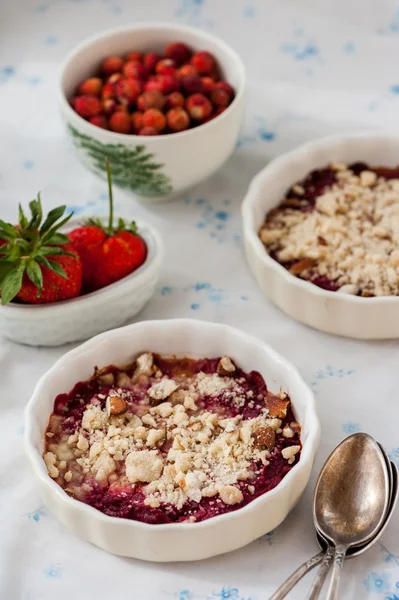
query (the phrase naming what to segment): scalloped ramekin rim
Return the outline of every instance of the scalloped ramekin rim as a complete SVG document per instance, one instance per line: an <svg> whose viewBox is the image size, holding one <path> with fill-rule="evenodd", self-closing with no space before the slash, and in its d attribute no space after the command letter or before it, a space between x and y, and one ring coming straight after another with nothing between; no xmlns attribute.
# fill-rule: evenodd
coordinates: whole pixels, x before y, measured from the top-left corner
<svg viewBox="0 0 399 600"><path fill-rule="evenodd" d="M244 64L237 52L221 38L198 28L172 22L145 21L132 25L128 25L107 29L86 38L71 50L61 64L60 73L57 84L59 102L70 118L77 118L80 123L86 125L93 132L99 128L85 120L72 109L64 92L63 85L64 72L77 55L99 39L106 39L120 33L131 32L147 29L157 29L161 31L171 31L192 33L196 35L200 34L205 40L209 40L216 45L226 54L230 54L234 61L240 82L234 98L230 105L219 115L210 121L189 130L161 135L151 136L151 140L166 141L172 137L195 136L198 129L209 128L213 126L215 121L225 118L230 109L239 101L245 92L246 81ZM132 134L126 134L110 131L105 131L111 142L124 144L129 139L143 142L143 136Z"/></svg>
<svg viewBox="0 0 399 600"><path fill-rule="evenodd" d="M147 245L149 251L144 263L130 274L115 282L98 290L73 298L57 302L45 304L24 304L10 303L4 306L0 306L0 311L6 317L7 313L10 314L24 316L31 316L35 310L35 318L49 318L53 312L59 312L60 309L77 309L84 304L92 303L93 305L98 301L103 301L106 296L112 298L115 294L119 294L125 289L139 288L146 279L149 272L153 270L163 258L164 250L164 246L162 238L157 229L146 221L137 218L136 222L138 226L139 233L143 238ZM67 225L77 224L81 223L79 218L72 218ZM103 221L106 219L101 215L93 215L92 218L98 218Z"/></svg>
<svg viewBox="0 0 399 600"><path fill-rule="evenodd" d="M318 149L323 149L336 142L341 142L348 139L388 140L397 140L399 148L399 135L386 134L372 130L343 134L335 134L316 140L307 142L281 155L274 159L255 175L250 184L241 206L241 211L244 235L256 253L258 258L263 264L272 269L288 282L291 287L305 290L309 293L322 299L336 298L345 303L351 303L355 305L367 305L399 303L399 296L381 296L368 298L326 290L308 281L299 278L293 275L267 253L260 239L254 223L254 217L253 213L256 191L266 185L268 179L274 177L274 172L282 165L287 164L301 155L305 155Z"/></svg>
<svg viewBox="0 0 399 600"><path fill-rule="evenodd" d="M230 520L234 521L262 504L266 504L269 498L286 494L295 480L300 480L302 473L306 472L309 463L313 463L320 437L320 423L317 414L315 397L297 369L265 342L229 325L199 321L192 319L173 319L144 321L102 333L89 340L62 356L39 380L25 409L24 416L25 431L24 436L24 446L36 476L56 494L59 500L67 507L75 508L98 522L122 524L132 529L140 528L144 531L168 531L185 530L190 531L193 527L205 529L212 527L213 523ZM138 326L158 327L170 326L183 327L193 324L193 321L217 333L222 330L229 331L266 351L270 360L283 365L286 370L290 372L295 382L295 387L300 390L306 397L306 418L310 420L308 438L303 444L300 459L275 488L263 494L240 509L216 516L197 523L175 523L154 525L119 517L111 517L92 507L70 497L48 474L42 456L32 441L34 416L35 409L48 380L52 378L64 365L84 355L90 354L92 349L101 342L118 338L124 332L131 331ZM295 412L295 401L293 407Z"/></svg>

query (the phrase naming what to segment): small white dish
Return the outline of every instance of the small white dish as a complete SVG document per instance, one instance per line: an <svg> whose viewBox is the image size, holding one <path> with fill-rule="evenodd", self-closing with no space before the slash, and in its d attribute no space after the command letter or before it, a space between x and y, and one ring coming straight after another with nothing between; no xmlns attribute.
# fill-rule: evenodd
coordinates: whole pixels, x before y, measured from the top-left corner
<svg viewBox="0 0 399 600"><path fill-rule="evenodd" d="M229 326L187 319L142 322L104 333L64 355L39 381L25 410L25 447L44 502L63 525L80 537L114 554L159 562L199 560L237 549L272 530L282 522L300 498L308 482L319 440L320 428L313 394L294 367L262 341ZM290 395L296 418L302 426L302 453L299 461L277 486L241 509L197 523L179 523L155 525L107 516L92 507L71 498L48 474L42 457L44 446L44 434L57 394L69 391L79 381L85 380L92 375L94 366L119 365L129 364L142 350L193 357L214 357L228 354L245 370L258 370L264 377L269 389L276 392L282 389Z"/></svg>
<svg viewBox="0 0 399 600"><path fill-rule="evenodd" d="M285 313L297 320L325 332L360 339L386 339L399 337L399 297L379 297L365 298L342 293L328 291L294 276L268 255L258 235L259 230L267 212L278 205L291 185L305 177L309 172L327 165L332 161L349 163L364 162L372 166L397 166L399 161L399 137L381 133L366 132L352 135L336 135L305 144L273 160L252 180L242 205L244 241L247 260L263 292Z"/></svg>
<svg viewBox="0 0 399 600"><path fill-rule="evenodd" d="M32 305L12 303L0 307L0 333L16 342L33 346L55 346L86 339L104 331L120 326L140 311L153 294L159 277L164 254L164 247L161 237L154 227L141 221L137 221L138 231L146 242L148 252L145 262L131 274L112 284L94 292L64 301L39 305ZM79 220L73 220L68 223L68 229L78 225Z"/></svg>
<svg viewBox="0 0 399 600"><path fill-rule="evenodd" d="M243 115L245 80L245 68L238 54L222 40L202 30L173 23L138 23L96 34L84 41L68 55L62 66L58 87L59 104L63 118L79 159L84 165L101 177L105 178L105 166L98 157L112 154L113 160L118 162L118 175L113 174L114 183L133 193L137 199L146 203L172 200L211 175L225 162L234 149L238 138ZM102 129L89 123L73 110L68 101L75 93L79 83L94 74L105 57L111 55L123 55L132 50L162 52L166 44L173 41L183 41L196 50L208 50L214 54L227 81L234 87L236 94L233 101L222 114L205 124L182 132L164 135L144 136L122 134ZM140 164L135 157L135 152L152 155L150 162L160 167L152 171L138 172Z"/></svg>

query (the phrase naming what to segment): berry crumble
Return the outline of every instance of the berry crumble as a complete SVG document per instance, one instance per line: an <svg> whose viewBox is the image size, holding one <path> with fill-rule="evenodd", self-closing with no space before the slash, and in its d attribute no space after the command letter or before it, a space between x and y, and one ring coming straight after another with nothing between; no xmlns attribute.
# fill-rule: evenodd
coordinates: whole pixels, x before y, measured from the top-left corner
<svg viewBox="0 0 399 600"><path fill-rule="evenodd" d="M287 393L272 394L268 389L262 376L256 371L244 372L228 356L212 359L169 358L147 352L139 356L133 364L123 369L113 366L97 369L88 381L77 383L71 392L57 396L45 435L44 461L50 476L72 497L96 508L107 515L155 524L177 522L197 522L240 508L276 486L301 457L300 426L295 419Z"/></svg>
<svg viewBox="0 0 399 600"><path fill-rule="evenodd" d="M279 206L268 213L259 233L260 238L270 256L286 268L295 276L311 282L324 289L366 297L399 295L399 168L375 168L362 163L349 164L333 163L326 168L313 171L302 181L292 186Z"/></svg>

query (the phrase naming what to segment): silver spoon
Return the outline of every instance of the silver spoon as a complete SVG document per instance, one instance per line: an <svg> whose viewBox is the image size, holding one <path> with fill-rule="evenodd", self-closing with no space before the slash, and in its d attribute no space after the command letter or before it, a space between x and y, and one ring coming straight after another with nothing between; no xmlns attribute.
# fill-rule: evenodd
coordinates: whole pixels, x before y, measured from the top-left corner
<svg viewBox="0 0 399 600"><path fill-rule="evenodd" d="M322 585L327 575L333 554L332 546L329 543L318 531L317 534L319 545L323 550L311 558L302 565L286 580L270 598L269 600L283 600L286 596L304 575L321 563L323 562L323 569L321 574L316 579L315 583L312 588L313 597L317 598L316 592L321 590ZM372 538L357 545L355 544L349 548L347 556L354 557L364 552L376 541ZM347 438L339 444L327 460L323 468L322 472L329 462L332 455L340 449L341 445L350 438ZM394 503L390 508L389 518L396 502L397 492L396 488ZM382 523L381 528L381 534L385 527L386 523ZM388 484L389 488L389 482L390 476L387 472ZM314 589L317 582L319 589L317 590ZM327 556L328 547L330 550ZM354 434L357 435L366 435L364 434ZM396 475L398 474L395 466Z"/></svg>
<svg viewBox="0 0 399 600"><path fill-rule="evenodd" d="M368 550L374 543L378 541L384 532L391 518L397 502L399 494L399 476L397 466L391 461L389 461L390 469L392 474L391 495L390 502L387 513L386 518L377 534L370 541L360 547L354 546L349 549L347 553L347 558L350 558L358 556ZM323 552L320 554L324 555L329 544L327 540L318 532L316 532L317 542ZM320 558L319 562L321 562Z"/></svg>
<svg viewBox="0 0 399 600"><path fill-rule="evenodd" d="M352 546L359 546L374 537L381 527L386 517L390 500L389 471L383 453L375 440L366 433L356 433L343 440L332 453L323 468L316 483L313 516L316 528L335 548L333 572L326 600L337 600L341 570L348 549Z"/></svg>

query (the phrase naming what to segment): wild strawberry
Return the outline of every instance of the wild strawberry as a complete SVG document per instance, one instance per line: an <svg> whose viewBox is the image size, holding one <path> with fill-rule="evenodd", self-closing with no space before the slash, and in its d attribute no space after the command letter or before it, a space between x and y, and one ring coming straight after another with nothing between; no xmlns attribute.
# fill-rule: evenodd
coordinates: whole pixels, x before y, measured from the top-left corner
<svg viewBox="0 0 399 600"><path fill-rule="evenodd" d="M165 54L167 58L173 59L176 63L181 64L185 63L189 61L192 53L189 47L185 44L181 42L172 42L167 45L165 49Z"/></svg>
<svg viewBox="0 0 399 600"><path fill-rule="evenodd" d="M139 135L142 136L149 136L158 135L158 131L152 127L150 127L146 126L148 127L143 127L143 128L139 130Z"/></svg>
<svg viewBox="0 0 399 600"><path fill-rule="evenodd" d="M123 79L123 76L121 72L118 72L113 74L107 79L106 83L108 84L108 83L113 85L122 79Z"/></svg>
<svg viewBox="0 0 399 600"><path fill-rule="evenodd" d="M165 108L168 109L176 108L180 107L184 107L185 101L185 99L183 95L179 92L173 92L166 97Z"/></svg>
<svg viewBox="0 0 399 600"><path fill-rule="evenodd" d="M129 61L135 61L142 62L143 58L143 54L140 52L135 51L128 53L126 56L126 60Z"/></svg>
<svg viewBox="0 0 399 600"><path fill-rule="evenodd" d="M126 77L143 80L144 81L148 77L149 73L147 68L140 62L131 60L126 63L123 68L123 73Z"/></svg>
<svg viewBox="0 0 399 600"><path fill-rule="evenodd" d="M144 91L150 91L155 90L160 92L165 95L167 95L172 92L180 90L180 81L176 76L172 75L155 75L148 80L144 85Z"/></svg>
<svg viewBox="0 0 399 600"><path fill-rule="evenodd" d="M102 72L107 76L111 75L114 73L121 72L123 67L124 62L122 58L117 56L110 56L105 59L102 63L101 68Z"/></svg>
<svg viewBox="0 0 399 600"><path fill-rule="evenodd" d="M75 104L74 108L79 115L85 118L89 118L95 116L101 112L101 104L100 100L96 97L92 96L78 96L75 100Z"/></svg>
<svg viewBox="0 0 399 600"><path fill-rule="evenodd" d="M84 80L79 86L78 91L78 95L100 96L103 85L102 79L95 77Z"/></svg>
<svg viewBox="0 0 399 600"><path fill-rule="evenodd" d="M204 84L201 78L197 75L186 75L181 78L181 85L183 92L187 95L198 93L204 93Z"/></svg>
<svg viewBox="0 0 399 600"><path fill-rule="evenodd" d="M143 63L147 68L150 72L154 73L156 65L162 58L158 53L152 52L148 52L150 53L145 54L143 59Z"/></svg>
<svg viewBox="0 0 399 600"><path fill-rule="evenodd" d="M143 115L141 112L137 111L131 114L131 119L133 128L135 133L138 133L140 129L142 129L144 125L143 124Z"/></svg>
<svg viewBox="0 0 399 600"><path fill-rule="evenodd" d="M116 102L113 98L109 98L102 101L102 109L104 113L108 116L112 114L116 109Z"/></svg>
<svg viewBox="0 0 399 600"><path fill-rule="evenodd" d="M103 115L97 115L89 119L90 123L96 126L104 129L108 129L108 122L105 116Z"/></svg>
<svg viewBox="0 0 399 600"><path fill-rule="evenodd" d="M194 54L191 59L190 63L195 67L200 75L209 75L213 71L214 71L217 65L215 59L212 54L206 51L201 51Z"/></svg>
<svg viewBox="0 0 399 600"><path fill-rule="evenodd" d="M211 94L214 88L215 84L214 80L210 77L206 76L201 78L203 85L203 91L202 93L209 95Z"/></svg>
<svg viewBox="0 0 399 600"><path fill-rule="evenodd" d="M115 98L115 92L114 85L110 83L106 83L103 88L101 94L101 98L104 100L112 98L112 99Z"/></svg>
<svg viewBox="0 0 399 600"><path fill-rule="evenodd" d="M137 107L140 111L144 111L150 108L155 108L161 110L165 103L165 96L160 92L156 90L147 90L142 93L137 99Z"/></svg>
<svg viewBox="0 0 399 600"><path fill-rule="evenodd" d="M191 64L185 64L178 69L178 76L181 78L187 75L197 75L199 74L196 68Z"/></svg>
<svg viewBox="0 0 399 600"><path fill-rule="evenodd" d="M156 66L155 70L157 74L164 75L174 75L177 67L177 63L174 60L170 58L166 58L159 61L156 65Z"/></svg>
<svg viewBox="0 0 399 600"><path fill-rule="evenodd" d="M215 83L214 88L211 94L211 100L215 106L220 106L224 107L228 106L231 102L234 96L234 90L228 82L224 81L219 81L221 82Z"/></svg>
<svg viewBox="0 0 399 600"><path fill-rule="evenodd" d="M145 111L143 115L143 123L144 127L150 127L154 128L157 132L161 132L165 128L166 124L166 119L164 114L160 110L151 108Z"/></svg>
<svg viewBox="0 0 399 600"><path fill-rule="evenodd" d="M39 193L38 199L30 203L31 219L26 217L21 207L19 209L19 224L16 226L0 221L0 236L3 241L0 252L1 259L0 284L2 304L6 304L15 298L22 302L38 304L53 302L75 297L79 295L82 287L82 263L68 238L57 230L70 219L72 214L61 219L65 211L65 206L58 207L50 211L43 223L42 207Z"/></svg>
<svg viewBox="0 0 399 600"><path fill-rule="evenodd" d="M201 94L194 94L188 97L186 103L186 109L191 118L195 120L202 121L206 119L210 115L212 111L212 105L207 97Z"/></svg>
<svg viewBox="0 0 399 600"><path fill-rule="evenodd" d="M189 128L190 123L190 119L187 113L183 108L177 107L178 108L173 108L168 111L166 116L167 120L167 124L170 130L174 132L182 131Z"/></svg>
<svg viewBox="0 0 399 600"><path fill-rule="evenodd" d="M135 103L139 95L142 91L142 83L138 79L128 78L124 78L116 83L115 86L116 95L118 100L121 104L126 104L130 105Z"/></svg>
<svg viewBox="0 0 399 600"><path fill-rule="evenodd" d="M136 269L145 261L147 254L147 248L143 239L138 235L135 223L127 224L120 218L115 228L113 222L113 201L112 194L111 173L108 161L107 168L110 194L109 198L110 204L110 214L108 227L104 228L101 222L90 220L86 226L80 227L70 232L69 236L81 258L83 266L83 283L85 291L91 291L99 289L117 281L128 275Z"/></svg>
<svg viewBox="0 0 399 600"><path fill-rule="evenodd" d="M122 111L115 111L111 116L109 120L109 128L113 131L119 133L127 134L131 132L132 126L130 116L126 112Z"/></svg>

